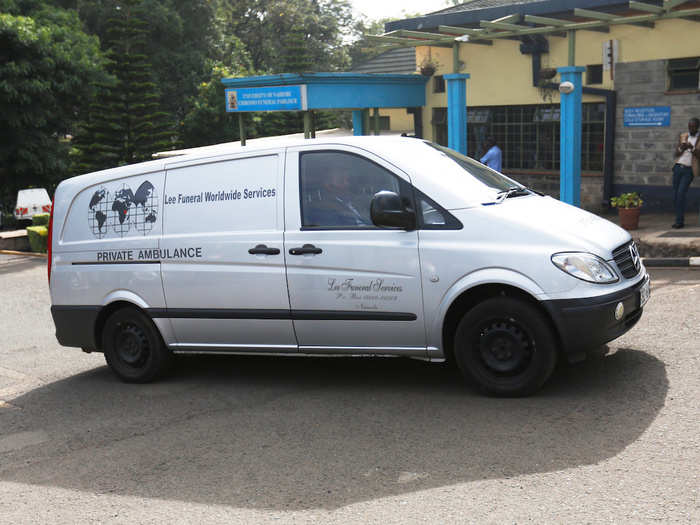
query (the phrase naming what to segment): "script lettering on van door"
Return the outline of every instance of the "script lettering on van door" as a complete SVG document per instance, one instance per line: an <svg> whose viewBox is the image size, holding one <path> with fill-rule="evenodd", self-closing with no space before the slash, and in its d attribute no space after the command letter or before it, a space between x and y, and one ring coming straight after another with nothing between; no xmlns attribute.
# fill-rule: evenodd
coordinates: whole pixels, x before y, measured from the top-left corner
<svg viewBox="0 0 700 525"><path fill-rule="evenodd" d="M202 247L184 247L182 248L148 249L113 250L97 252L97 262L109 263L155 261L199 258L203 257L202 251Z"/></svg>
<svg viewBox="0 0 700 525"><path fill-rule="evenodd" d="M276 196L276 188L264 188L260 187L256 189L246 188L242 190L234 189L214 191L205 191L193 194L185 194L179 193L176 195L165 195L164 202L167 205L178 205L193 204L216 203L221 202L271 198Z"/></svg>
<svg viewBox="0 0 700 525"><path fill-rule="evenodd" d="M357 303L358 309L379 309L378 303L397 301L399 296L403 291L403 286L381 279L373 279L366 281L359 281L352 278L341 279L329 278L327 292L334 294L334 298L339 301L345 301L349 300Z"/></svg>
<svg viewBox="0 0 700 525"><path fill-rule="evenodd" d="M108 186L100 186L93 194L88 204L88 223L91 231L96 238L101 239L113 232L122 238L130 233L144 236L151 232L158 218L158 197L156 189L152 183L147 180L139 185L135 192L125 183L119 183Z"/></svg>

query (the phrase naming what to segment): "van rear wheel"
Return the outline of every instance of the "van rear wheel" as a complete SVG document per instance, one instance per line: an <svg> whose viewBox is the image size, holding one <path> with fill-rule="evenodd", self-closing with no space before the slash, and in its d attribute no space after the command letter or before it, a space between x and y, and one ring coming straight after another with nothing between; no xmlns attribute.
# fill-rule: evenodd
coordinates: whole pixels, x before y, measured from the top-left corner
<svg viewBox="0 0 700 525"><path fill-rule="evenodd" d="M455 336L455 359L462 374L482 390L490 394L500 396L527 396L538 390L550 376L555 366L557 358L556 340L547 319L533 306L524 301L507 297L495 297L482 302L466 313L457 328Z"/></svg>
<svg viewBox="0 0 700 525"><path fill-rule="evenodd" d="M150 382L160 376L168 369L172 359L172 354L165 346L157 329L151 320L141 311L132 307L125 307L115 312L106 320L102 336L102 341L106 362L116 375L125 382L140 383Z"/></svg>

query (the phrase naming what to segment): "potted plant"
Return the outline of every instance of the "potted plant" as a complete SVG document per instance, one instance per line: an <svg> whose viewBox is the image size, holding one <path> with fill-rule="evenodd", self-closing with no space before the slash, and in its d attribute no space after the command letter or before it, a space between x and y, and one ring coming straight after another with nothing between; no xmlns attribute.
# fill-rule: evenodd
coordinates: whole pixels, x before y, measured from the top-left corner
<svg viewBox="0 0 700 525"><path fill-rule="evenodd" d="M635 192L630 192L626 193L623 193L617 197L612 197L610 202L612 206L618 208L620 226L627 230L634 230L638 228L639 222L640 209L643 201L639 194Z"/></svg>
<svg viewBox="0 0 700 525"><path fill-rule="evenodd" d="M438 62L432 59L431 55L426 55L423 59L418 66L420 72L423 76L427 76L429 77L433 75L436 71L439 65Z"/></svg>

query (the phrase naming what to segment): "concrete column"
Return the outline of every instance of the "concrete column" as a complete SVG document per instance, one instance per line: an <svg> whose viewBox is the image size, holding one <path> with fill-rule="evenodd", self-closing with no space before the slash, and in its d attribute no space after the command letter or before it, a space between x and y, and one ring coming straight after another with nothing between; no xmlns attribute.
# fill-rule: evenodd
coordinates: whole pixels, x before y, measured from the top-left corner
<svg viewBox="0 0 700 525"><path fill-rule="evenodd" d="M364 135L363 116L363 110L352 110L353 130L353 136L360 136Z"/></svg>
<svg viewBox="0 0 700 525"><path fill-rule="evenodd" d="M582 116L582 73L585 69L584 67L569 66L557 68L562 82L571 82L575 88L569 94L561 93L560 128L560 201L580 207L581 170Z"/></svg>
<svg viewBox="0 0 700 525"><path fill-rule="evenodd" d="M466 80L471 76L468 74L447 74L443 76L447 83L447 94L448 106L447 110L448 132L448 147L465 155L467 154L467 119L466 96Z"/></svg>

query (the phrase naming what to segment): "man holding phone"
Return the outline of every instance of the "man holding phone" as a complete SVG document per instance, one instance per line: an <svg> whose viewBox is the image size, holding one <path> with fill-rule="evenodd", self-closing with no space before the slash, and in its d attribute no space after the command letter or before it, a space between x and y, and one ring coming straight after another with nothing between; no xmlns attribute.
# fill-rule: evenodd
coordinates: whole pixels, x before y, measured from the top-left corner
<svg viewBox="0 0 700 525"><path fill-rule="evenodd" d="M694 178L700 171L700 143L698 143L700 120L697 118L691 118L688 124L688 132L681 133L675 151L676 162L673 168L673 192L674 208L676 216L672 228L683 228L686 196L689 186Z"/></svg>

